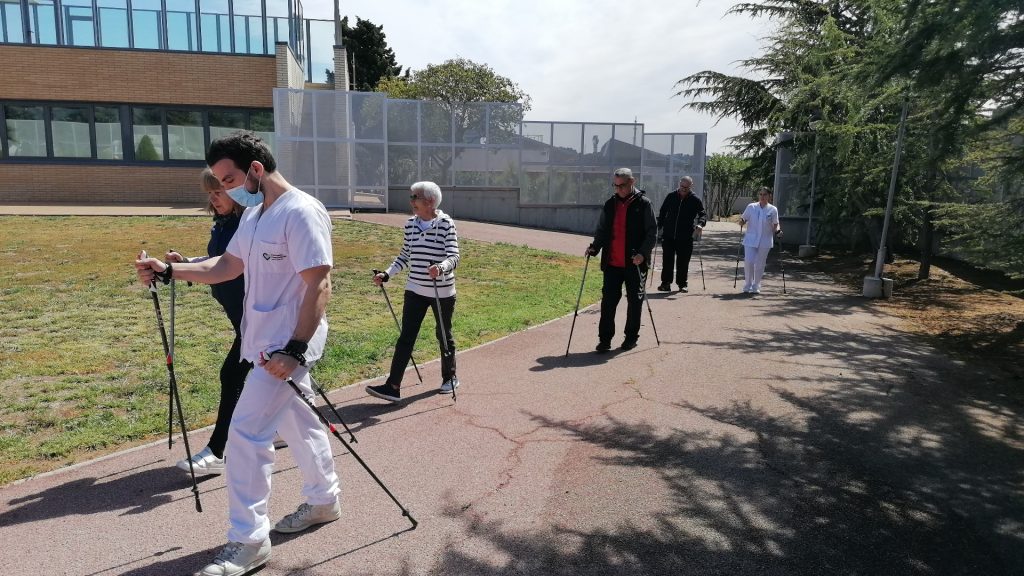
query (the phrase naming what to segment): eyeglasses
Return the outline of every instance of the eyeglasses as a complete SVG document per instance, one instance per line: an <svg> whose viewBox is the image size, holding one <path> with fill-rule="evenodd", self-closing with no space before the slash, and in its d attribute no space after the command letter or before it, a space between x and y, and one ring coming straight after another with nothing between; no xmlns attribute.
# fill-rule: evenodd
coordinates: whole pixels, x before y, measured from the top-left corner
<svg viewBox="0 0 1024 576"><path fill-rule="evenodd" d="M625 188L629 186L629 184L628 183L616 184L613 183L614 188Z"/></svg>
<svg viewBox="0 0 1024 576"><path fill-rule="evenodd" d="M414 201L417 200L422 199L422 197L416 194L411 194L409 199Z"/></svg>

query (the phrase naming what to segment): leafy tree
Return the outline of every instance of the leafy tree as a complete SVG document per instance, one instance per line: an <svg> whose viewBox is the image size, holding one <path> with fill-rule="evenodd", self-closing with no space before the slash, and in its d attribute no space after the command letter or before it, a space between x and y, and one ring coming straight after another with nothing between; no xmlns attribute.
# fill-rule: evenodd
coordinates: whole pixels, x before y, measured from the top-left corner
<svg viewBox="0 0 1024 576"><path fill-rule="evenodd" d="M348 68L349 78L353 80L353 88L358 91L371 91L383 78L401 75L402 67L397 64L395 52L388 46L382 25L374 25L372 21L356 18L356 27L350 27L347 15L341 22L343 40L349 56Z"/></svg>
<svg viewBox="0 0 1024 576"><path fill-rule="evenodd" d="M145 161L155 161L162 160L154 145L149 135L144 135L140 140L135 153L136 160Z"/></svg>
<svg viewBox="0 0 1024 576"><path fill-rule="evenodd" d="M757 185L747 176L751 164L750 160L734 154L724 154L716 153L707 158L705 166L706 208L714 216L728 216L732 214L732 208L737 199L745 194L749 194Z"/></svg>

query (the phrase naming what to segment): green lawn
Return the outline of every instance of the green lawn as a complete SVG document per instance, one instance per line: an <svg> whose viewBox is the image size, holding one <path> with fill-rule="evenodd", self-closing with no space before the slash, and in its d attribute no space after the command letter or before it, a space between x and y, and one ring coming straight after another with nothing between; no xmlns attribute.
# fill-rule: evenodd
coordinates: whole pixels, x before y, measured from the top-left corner
<svg viewBox="0 0 1024 576"><path fill-rule="evenodd" d="M211 221L203 218L85 217L0 217L0 402L0 484L160 437L167 428L167 374L149 292L136 283L132 261L141 248L159 256L171 247L187 255L204 254ZM461 350L572 312L579 286L582 258L502 244L489 244L462 239L454 333ZM316 376L325 388L336 388L387 372L397 331L378 288L370 282L370 269L387 267L400 247L401 230L357 222L335 221L333 295L328 311L331 328L326 357L317 365ZM204 285L178 288L175 367L189 428L212 424L219 398L218 370L232 338L230 324ZM416 358L422 363L438 356L429 314L416 349ZM404 273L389 285L389 294L398 313L401 308ZM598 300L599 274L590 274L582 305ZM160 292L166 322L169 318L167 287Z"/></svg>

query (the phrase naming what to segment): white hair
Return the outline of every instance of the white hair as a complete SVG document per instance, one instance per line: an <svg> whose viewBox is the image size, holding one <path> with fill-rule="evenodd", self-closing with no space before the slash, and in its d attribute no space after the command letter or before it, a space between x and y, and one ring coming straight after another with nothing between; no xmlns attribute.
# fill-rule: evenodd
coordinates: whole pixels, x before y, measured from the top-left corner
<svg viewBox="0 0 1024 576"><path fill-rule="evenodd" d="M420 182L416 182L410 186L410 190L413 192L421 191L425 199L432 201L432 204L435 209L440 206L442 199L442 193L440 188L436 183L429 181L424 181Z"/></svg>

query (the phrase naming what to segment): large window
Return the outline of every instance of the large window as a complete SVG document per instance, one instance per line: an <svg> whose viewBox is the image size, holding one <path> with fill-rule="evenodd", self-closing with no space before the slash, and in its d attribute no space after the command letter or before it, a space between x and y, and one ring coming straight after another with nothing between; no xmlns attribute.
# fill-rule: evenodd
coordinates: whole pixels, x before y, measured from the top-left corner
<svg viewBox="0 0 1024 576"><path fill-rule="evenodd" d="M162 21L161 0L132 0L132 18L133 48L158 49L162 47L161 37L163 28Z"/></svg>
<svg viewBox="0 0 1024 576"><path fill-rule="evenodd" d="M200 29L202 44L202 50L208 52L231 52L230 21L228 10L228 0L200 0Z"/></svg>
<svg viewBox="0 0 1024 576"><path fill-rule="evenodd" d="M92 154L90 134L90 109L86 107L52 107L51 112L51 126L54 157L81 158L91 158Z"/></svg>
<svg viewBox="0 0 1024 576"><path fill-rule="evenodd" d="M64 44L72 46L96 46L94 19L94 15L92 7L92 0L61 0L62 16L62 27L64 35Z"/></svg>
<svg viewBox="0 0 1024 576"><path fill-rule="evenodd" d="M5 106L5 118L6 136L8 155L12 157L47 157L44 112L44 108L40 106Z"/></svg>
<svg viewBox="0 0 1024 576"><path fill-rule="evenodd" d="M211 141L239 131L253 131L274 148L274 118L271 110L156 106L136 106L120 104L78 104L66 103L0 102L0 158L23 162L32 158L64 161L73 160L84 161L93 160L131 162L201 162Z"/></svg>
<svg viewBox="0 0 1024 576"><path fill-rule="evenodd" d="M166 4L167 47L169 50L196 51L198 46L198 35L194 0L165 0Z"/></svg>
<svg viewBox="0 0 1024 576"><path fill-rule="evenodd" d="M100 44L105 47L125 48L130 46L128 30L128 17L127 0L97 0L99 14Z"/></svg>
<svg viewBox="0 0 1024 576"><path fill-rule="evenodd" d="M25 41L24 34L24 24L21 11L21 6L18 0L0 0L0 42L20 43Z"/></svg>

